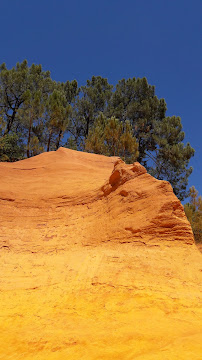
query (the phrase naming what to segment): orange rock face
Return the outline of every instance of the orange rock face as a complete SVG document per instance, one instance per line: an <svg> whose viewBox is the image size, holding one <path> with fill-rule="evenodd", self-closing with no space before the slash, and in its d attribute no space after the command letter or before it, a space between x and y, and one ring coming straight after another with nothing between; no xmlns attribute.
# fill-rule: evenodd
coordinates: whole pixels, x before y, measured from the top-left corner
<svg viewBox="0 0 202 360"><path fill-rule="evenodd" d="M0 237L0 359L47 360L107 359L128 360L167 360L201 360L202 326L201 288L202 272L202 257L195 246L191 229L180 202L175 196L169 183L157 180L150 176L140 164L127 165L118 158L84 153L61 148L55 152L45 153L32 158L14 163L0 163L1 186L0 191L1 230Z"/></svg>

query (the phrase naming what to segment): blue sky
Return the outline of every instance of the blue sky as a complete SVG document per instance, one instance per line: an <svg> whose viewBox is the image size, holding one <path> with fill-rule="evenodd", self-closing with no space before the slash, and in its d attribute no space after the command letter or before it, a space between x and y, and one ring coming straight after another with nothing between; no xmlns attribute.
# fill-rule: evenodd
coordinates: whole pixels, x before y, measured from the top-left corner
<svg viewBox="0 0 202 360"><path fill-rule="evenodd" d="M117 0L76 0L72 1L64 0L37 0L33 1L21 0L15 0L5 1L1 0L0 24L1 34L1 50L0 63L5 62L9 68L26 58L29 63L41 63L45 70L50 70L53 79L63 81L77 79L80 85L93 75L100 75L108 78L109 82L115 85L120 78L141 77L146 76L150 84L155 85L157 96L165 98L168 109L167 115L176 115L181 117L184 131L186 135L185 142L189 141L196 151L195 155L190 164L195 168L188 184L195 186L202 196L202 120L201 116L202 104L202 89L201 85L202 75L202 0L127 0L123 1Z"/></svg>

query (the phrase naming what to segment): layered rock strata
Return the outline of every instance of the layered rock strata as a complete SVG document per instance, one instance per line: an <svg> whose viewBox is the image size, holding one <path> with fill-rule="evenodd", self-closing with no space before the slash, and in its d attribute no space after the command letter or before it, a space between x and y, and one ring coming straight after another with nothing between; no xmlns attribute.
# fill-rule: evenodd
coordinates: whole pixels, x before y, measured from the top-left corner
<svg viewBox="0 0 202 360"><path fill-rule="evenodd" d="M42 154L33 158L10 164L0 163L1 186L0 191L1 230L0 237L0 303L1 307L0 326L0 359L44 360L69 359L144 359L149 360L156 359L201 359L202 312L201 302L202 258L195 246L191 229L180 202L175 196L169 183L157 180L150 176L140 164L127 165L117 157L112 158L60 148L58 151Z"/></svg>

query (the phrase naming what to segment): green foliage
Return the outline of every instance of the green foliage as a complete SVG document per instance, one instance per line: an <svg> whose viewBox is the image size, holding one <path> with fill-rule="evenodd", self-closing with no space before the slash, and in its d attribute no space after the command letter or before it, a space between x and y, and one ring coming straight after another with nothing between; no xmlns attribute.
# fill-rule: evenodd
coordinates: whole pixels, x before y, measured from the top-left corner
<svg viewBox="0 0 202 360"><path fill-rule="evenodd" d="M159 100L155 94L155 87L148 84L147 80L145 77L141 79L133 77L135 78L124 79L120 80L116 86L115 91L112 96L107 111L108 115L117 117L124 122L129 120L133 130L133 134L136 138L139 144L139 154L138 161L145 165L147 163L145 160L147 150L154 151L155 145L152 135L154 131L154 124L156 120L161 121L165 117L166 107L164 99Z"/></svg>
<svg viewBox="0 0 202 360"><path fill-rule="evenodd" d="M107 120L103 113L100 113L95 122L93 126L90 130L88 136L85 141L85 150L89 152L92 152L98 154L102 154L106 155L107 153L107 149L105 143L105 132L106 122Z"/></svg>
<svg viewBox="0 0 202 360"><path fill-rule="evenodd" d="M193 232L195 239L196 242L198 242L202 243L202 197L198 195L198 191L194 188L196 187L192 186L189 191L190 202L189 202L184 205L184 209L187 217L192 227Z"/></svg>
<svg viewBox="0 0 202 360"><path fill-rule="evenodd" d="M48 135L47 138L47 151L51 149L58 149L60 145L61 140L66 130L69 123L69 117L71 110L71 106L68 102L62 87L59 89L55 89L50 95L48 99L46 104L47 112L47 119L46 126Z"/></svg>
<svg viewBox="0 0 202 360"><path fill-rule="evenodd" d="M15 161L23 159L24 151L24 147L22 141L18 136L19 135L15 134L9 133L10 134L6 134L4 137L0 137L0 161L12 162Z"/></svg>
<svg viewBox="0 0 202 360"><path fill-rule="evenodd" d="M126 121L125 124L116 118L114 117L106 118L101 112L94 124L94 125L90 131L85 143L85 150L91 152L99 154L103 154L109 156L120 156L124 161L129 162L133 162L137 159L138 153L138 145L135 138L132 133L132 129L129 121Z"/></svg>
<svg viewBox="0 0 202 360"><path fill-rule="evenodd" d="M188 182L188 178L191 173L193 169L188 167L189 162L190 158L194 155L194 150L188 142L185 146L182 142L185 135L182 129L181 121L179 117L171 116L173 117L167 117L160 121L156 121L155 126L155 131L152 136L155 144L155 148L152 153L149 149L146 156L152 160L153 164L148 169L151 174L158 179L165 179L170 182L176 195L178 195L179 199L182 200L186 197L186 189Z"/></svg>
<svg viewBox="0 0 202 360"><path fill-rule="evenodd" d="M183 145L184 135L180 118L175 116L166 117L166 104L164 99L158 99L155 93L155 87L149 84L146 78L135 78L123 79L118 82L114 90L107 79L100 76L94 76L79 88L76 80L63 82L52 81L49 71L43 71L42 66L33 64L29 67L26 59L11 69L7 69L6 64L0 65L0 129L1 159L12 161L25 157L29 157L38 154L43 151L55 150L62 145L73 149L90 151L111 156L116 155L121 157L128 162L132 162L136 159L145 166L150 173L159 179L164 179L169 181L173 187L175 193L181 201L187 196L186 190L188 178L192 171L189 162L194 153L194 149L189 144ZM12 145L14 153L10 154Z"/></svg>
<svg viewBox="0 0 202 360"><path fill-rule="evenodd" d="M65 144L64 143L64 147L74 150L78 150L77 148L77 144L73 136L70 136L67 140Z"/></svg>
<svg viewBox="0 0 202 360"><path fill-rule="evenodd" d="M107 110L110 115L114 115L124 122L129 121L132 127L133 133L139 144L139 152L138 161L144 165L151 174L159 179L164 179L170 182L176 195L182 200L187 196L186 190L188 178L192 171L188 166L190 159L194 154L194 150L189 144L185 145L182 142L184 138L184 133L182 129L181 121L179 117L166 117L166 104L164 99L158 99L156 95L154 86L149 85L146 78L139 79L133 78L128 80L123 79L117 83L116 89L111 98L109 106Z"/></svg>
<svg viewBox="0 0 202 360"><path fill-rule="evenodd" d="M36 91L48 92L49 88L51 85L50 72L43 72L41 65L37 65L33 64L30 68L26 60L25 59L21 64L17 62L16 67L14 67L9 71L4 63L0 67L0 105L3 112L3 118L6 123L5 134L9 133L11 131L15 131L18 126L20 122L18 115L19 111L25 103L28 107L29 102L32 101Z"/></svg>
<svg viewBox="0 0 202 360"><path fill-rule="evenodd" d="M72 121L71 132L75 139L77 143L78 148L82 148L87 137L90 129L93 125L96 118L100 112L104 112L112 95L112 90L113 86L108 83L107 79L97 76L98 77L93 76L91 80L87 80L86 86L81 86L79 95L77 97L74 104L74 110L72 116Z"/></svg>

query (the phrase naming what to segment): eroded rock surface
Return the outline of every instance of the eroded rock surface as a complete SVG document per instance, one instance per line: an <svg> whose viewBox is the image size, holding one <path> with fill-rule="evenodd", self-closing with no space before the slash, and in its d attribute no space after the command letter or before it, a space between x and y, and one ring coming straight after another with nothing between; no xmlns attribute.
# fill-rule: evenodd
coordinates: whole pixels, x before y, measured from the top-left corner
<svg viewBox="0 0 202 360"><path fill-rule="evenodd" d="M157 180L150 176L140 164L127 165L117 157L112 158L60 148L58 151L42 154L33 158L10 164L0 162L0 209L1 213L0 254L0 303L1 307L0 322L0 359L50 360L63 359L75 360L80 359L130 359L151 360L156 359L201 360L202 323L201 308L202 257L195 246L191 229L180 202L174 195L169 182Z"/></svg>

